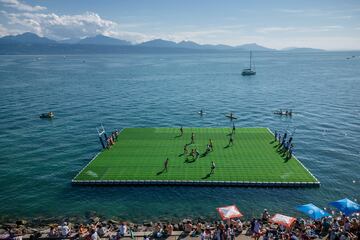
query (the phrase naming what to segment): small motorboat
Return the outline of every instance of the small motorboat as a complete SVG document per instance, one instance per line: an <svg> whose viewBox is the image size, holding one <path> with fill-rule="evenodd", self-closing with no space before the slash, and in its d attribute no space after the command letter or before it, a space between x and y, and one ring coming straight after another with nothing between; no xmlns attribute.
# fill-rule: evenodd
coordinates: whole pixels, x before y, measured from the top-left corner
<svg viewBox="0 0 360 240"><path fill-rule="evenodd" d="M205 113L202 109L197 113L201 116L202 116L206 114L206 111Z"/></svg>
<svg viewBox="0 0 360 240"><path fill-rule="evenodd" d="M292 110L281 110L281 109L272 113L275 113L273 114L284 116L292 116Z"/></svg>
<svg viewBox="0 0 360 240"><path fill-rule="evenodd" d="M47 112L49 113L44 113L40 115L40 118L45 119L50 119L54 118L54 113L52 112Z"/></svg>

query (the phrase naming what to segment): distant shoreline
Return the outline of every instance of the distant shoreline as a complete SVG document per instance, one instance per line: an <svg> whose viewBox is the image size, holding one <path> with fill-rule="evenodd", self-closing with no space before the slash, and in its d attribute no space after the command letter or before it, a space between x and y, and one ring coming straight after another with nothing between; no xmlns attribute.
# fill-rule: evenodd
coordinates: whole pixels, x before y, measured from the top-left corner
<svg viewBox="0 0 360 240"><path fill-rule="evenodd" d="M250 50L238 48L226 49L196 48L174 47L156 47L132 45L132 46L103 45L87 44L33 44L11 43L2 43L0 46L0 55L69 55L92 54L174 54L178 53L183 54L206 53L248 53ZM280 50L251 50L255 53L320 53L333 52L319 49L310 49L300 48L302 49Z"/></svg>
<svg viewBox="0 0 360 240"><path fill-rule="evenodd" d="M201 49L179 48L155 47L125 46L114 46L92 45L71 45L67 44L51 45L41 45L31 44L27 45L17 44L0 44L0 55L111 55L134 54L216 54L248 53L248 50L238 49L219 50L213 49ZM341 52L348 53L360 52L360 50L334 51L318 50L297 50L262 50L252 51L255 53L272 53L281 54L285 53L290 54L305 54L322 53Z"/></svg>

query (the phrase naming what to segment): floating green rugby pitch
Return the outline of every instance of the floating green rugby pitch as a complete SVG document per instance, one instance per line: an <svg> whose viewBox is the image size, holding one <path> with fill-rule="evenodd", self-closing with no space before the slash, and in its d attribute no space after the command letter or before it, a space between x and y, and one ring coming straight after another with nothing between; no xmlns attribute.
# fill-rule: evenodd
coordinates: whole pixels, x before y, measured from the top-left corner
<svg viewBox="0 0 360 240"><path fill-rule="evenodd" d="M284 157L277 151L278 142L274 142L274 135L266 128L237 128L234 137L234 144L228 148L230 128L184 128L184 136L179 136L179 128L125 128L120 132L117 142L109 149L102 150L72 181L76 184L152 184L226 185L251 186L319 186L318 180L294 157L286 161ZM200 153L204 153L210 138L213 142L214 150L205 156L201 156L194 161L192 157L183 156L183 149L185 144L190 144L191 132L195 132L195 144L188 145L189 152L196 147ZM167 157L169 158L168 171L163 171L164 162ZM210 175L212 160L216 165L215 173Z"/></svg>

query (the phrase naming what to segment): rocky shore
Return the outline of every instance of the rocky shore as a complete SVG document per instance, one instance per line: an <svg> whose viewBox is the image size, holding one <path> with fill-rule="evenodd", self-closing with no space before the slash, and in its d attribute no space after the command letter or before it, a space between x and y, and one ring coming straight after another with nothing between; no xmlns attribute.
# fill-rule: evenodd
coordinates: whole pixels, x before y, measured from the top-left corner
<svg viewBox="0 0 360 240"><path fill-rule="evenodd" d="M360 239L360 218L359 214L354 214L349 216L339 213L332 216L326 217L316 220L297 218L289 226L272 222L270 214L265 210L260 218L248 220L240 219L233 219L224 221L204 219L185 219L178 221L162 221L135 223L116 218L108 219L94 215L83 218L74 217L62 218L38 218L17 220L5 219L0 219L0 239L18 240L37 239L74 239L97 240L103 239L118 240L122 238L141 239L145 240L174 238L175 239L187 239L200 238L203 240L219 240L250 239L250 237L267 240L276 239L297 240L301 239L308 240L312 239L355 240Z"/></svg>
<svg viewBox="0 0 360 240"><path fill-rule="evenodd" d="M165 220L153 222L152 221L139 223L135 223L116 218L108 219L94 215L87 218L76 217L60 218L44 218L22 219L18 220L10 219L0 219L0 239L43 239L48 238L52 228L59 229L66 223L70 230L69 235L65 238L70 239L86 239L85 234L81 238L81 228L86 228L86 233L90 233L92 229L102 226L108 234L104 237L108 239L117 235L120 224L125 224L127 228L127 233L122 237L139 237L143 238L145 234L150 237L152 236L154 232L158 232L170 224L173 228L173 234L179 236L188 230L186 225L190 223L195 229L196 223L201 223L202 226L209 229L214 230L216 227L217 222L201 219L185 219L177 221L171 221ZM244 226L249 226L251 222L245 221Z"/></svg>

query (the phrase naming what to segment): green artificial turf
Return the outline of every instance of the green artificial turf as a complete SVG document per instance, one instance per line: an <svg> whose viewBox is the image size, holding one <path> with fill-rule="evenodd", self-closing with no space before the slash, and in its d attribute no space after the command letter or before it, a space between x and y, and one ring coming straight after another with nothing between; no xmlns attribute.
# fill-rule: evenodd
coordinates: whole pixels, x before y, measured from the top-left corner
<svg viewBox="0 0 360 240"><path fill-rule="evenodd" d="M228 147L230 128L184 128L184 136L179 136L180 131L176 128L125 128L119 135L117 142L109 149L104 150L87 166L75 177L74 181L87 180L187 180L204 181L240 181L263 182L318 182L294 157L287 161L277 150L277 145L271 132L266 128L238 128L235 133L233 146ZM193 161L191 157L182 156L184 145L190 143L191 132L195 132L195 144L188 145L189 153L192 148L197 148L202 154L205 150L210 138L213 142L214 151L205 156ZM215 162L216 166L215 173L210 176L211 161ZM168 172L163 171L164 162L169 157Z"/></svg>

